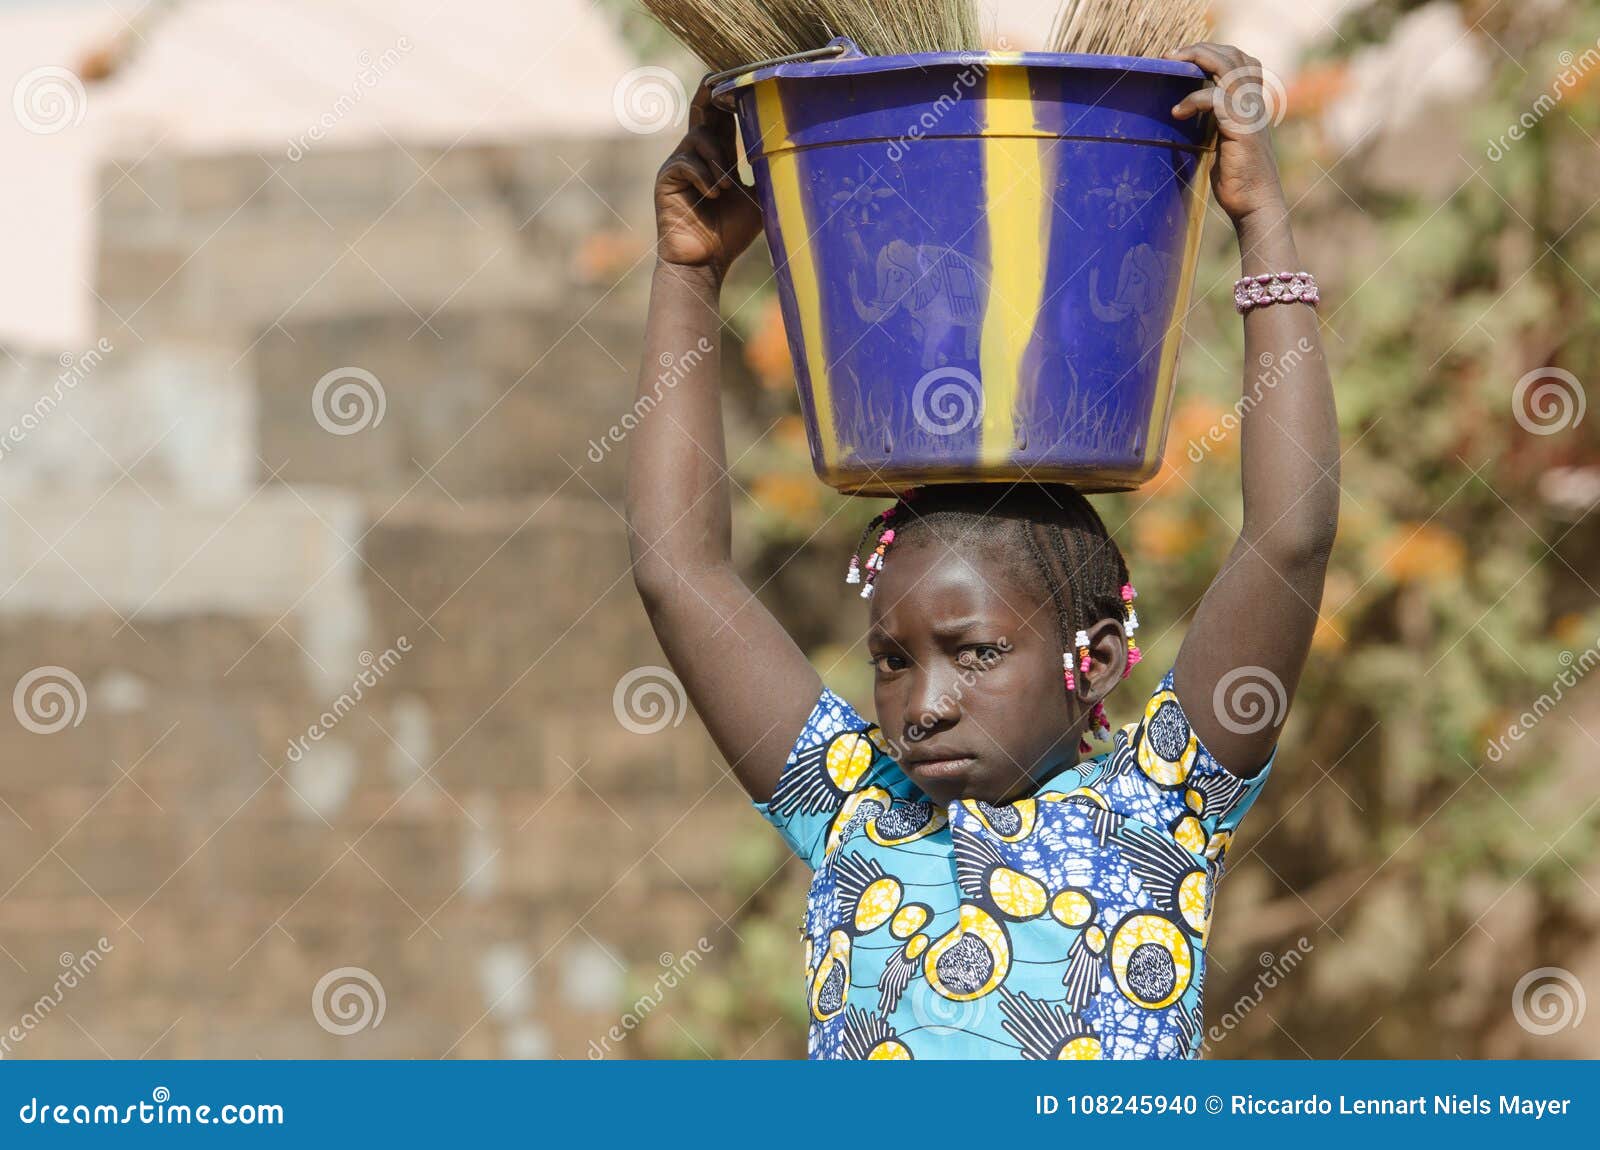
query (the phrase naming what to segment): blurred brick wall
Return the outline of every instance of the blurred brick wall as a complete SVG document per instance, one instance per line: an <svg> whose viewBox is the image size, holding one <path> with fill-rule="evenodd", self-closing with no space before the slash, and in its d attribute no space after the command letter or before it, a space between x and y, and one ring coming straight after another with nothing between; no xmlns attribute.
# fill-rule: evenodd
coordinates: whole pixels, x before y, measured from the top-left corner
<svg viewBox="0 0 1600 1150"><path fill-rule="evenodd" d="M0 1030L27 1020L5 1057L584 1056L639 987L703 937L716 944L739 899L718 886L728 842L752 817L692 717L653 735L626 730L613 712L613 688L630 669L662 661L633 595L620 516L621 452L594 464L585 453L630 403L650 260L649 185L662 140L313 153L294 165L275 155L151 156L103 172L96 295L108 347L0 459L0 689L26 688L0 724ZM384 409L356 413L363 430L334 435L312 409L318 380L352 366L380 381ZM349 966L382 987L383 1019L340 1036L338 1011L357 999L323 996L333 1027L318 1024L312 994L321 978ZM0 396L12 421L52 390L64 359L18 352L0 361ZM384 673L321 739L289 752L375 658ZM64 989L58 977L104 936L110 952ZM57 349L82 366L85 349Z"/></svg>

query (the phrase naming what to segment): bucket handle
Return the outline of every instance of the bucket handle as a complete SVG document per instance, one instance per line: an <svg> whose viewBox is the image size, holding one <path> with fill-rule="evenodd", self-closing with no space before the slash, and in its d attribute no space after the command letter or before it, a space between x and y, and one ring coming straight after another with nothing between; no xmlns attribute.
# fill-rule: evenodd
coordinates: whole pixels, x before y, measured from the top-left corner
<svg viewBox="0 0 1600 1150"><path fill-rule="evenodd" d="M846 37L836 37L824 46L799 52L745 64L710 75L705 79L704 84L713 88L739 76L760 69L779 64L811 61L837 57L862 55L859 48Z"/></svg>

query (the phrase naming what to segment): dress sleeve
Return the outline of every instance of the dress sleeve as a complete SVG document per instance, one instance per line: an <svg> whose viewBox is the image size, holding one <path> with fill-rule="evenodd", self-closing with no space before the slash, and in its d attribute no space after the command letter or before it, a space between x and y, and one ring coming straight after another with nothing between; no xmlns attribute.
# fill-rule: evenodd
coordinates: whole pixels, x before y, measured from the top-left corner
<svg viewBox="0 0 1600 1150"><path fill-rule="evenodd" d="M892 797L900 797L911 786L890 755L880 729L860 715L843 699L825 687L796 740L770 801L753 805L781 834L794 852L814 870L822 864L830 838L853 809L871 797L879 797L885 806Z"/></svg>
<svg viewBox="0 0 1600 1150"><path fill-rule="evenodd" d="M1118 731L1102 789L1111 808L1164 826L1182 846L1215 862L1219 876L1236 828L1267 783L1277 758L1276 745L1263 768L1248 778L1237 775L1212 754L1195 731L1174 686L1174 668L1169 668L1146 700L1139 718Z"/></svg>

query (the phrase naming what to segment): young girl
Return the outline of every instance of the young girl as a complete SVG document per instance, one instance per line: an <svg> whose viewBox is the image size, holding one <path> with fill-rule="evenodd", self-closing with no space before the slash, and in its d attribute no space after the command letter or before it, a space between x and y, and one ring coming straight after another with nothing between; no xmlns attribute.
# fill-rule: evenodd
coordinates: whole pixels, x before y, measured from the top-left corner
<svg viewBox="0 0 1600 1150"><path fill-rule="evenodd" d="M1105 753L1080 760L1086 731L1109 736L1103 703L1137 661L1135 590L1120 552L1089 502L1071 487L1024 484L929 486L910 491L869 525L847 577L868 598L877 726L824 687L813 665L746 587L733 565L717 354L704 355L672 389L652 386L656 362L717 340L721 282L762 224L756 199L737 177L732 115L714 107L702 85L685 138L660 170L655 190L659 240L640 389L654 407L631 436L627 505L636 582L661 645L740 785L814 872L805 920L805 984L811 1057L1191 1058L1202 1052L1201 996L1213 895L1234 830L1264 784L1313 633L1337 517L1339 460L1332 390L1319 343L1311 280L1270 294L1241 279L1246 364L1278 362L1283 377L1267 389L1256 383L1242 417L1243 528L1226 564L1200 603L1173 666ZM1221 116L1214 196L1235 224L1247 278L1300 270L1268 135ZM1225 83L1261 84L1260 64L1232 48L1199 43L1176 53ZM1212 85L1172 110L1181 119L1217 109L1225 93Z"/></svg>

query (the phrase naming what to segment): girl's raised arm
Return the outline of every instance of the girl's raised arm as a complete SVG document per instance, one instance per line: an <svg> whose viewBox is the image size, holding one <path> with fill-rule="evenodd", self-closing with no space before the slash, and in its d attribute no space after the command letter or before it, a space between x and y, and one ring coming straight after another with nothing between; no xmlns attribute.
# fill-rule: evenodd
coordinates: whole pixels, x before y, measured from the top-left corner
<svg viewBox="0 0 1600 1150"><path fill-rule="evenodd" d="M1240 435L1244 516L1238 541L1202 601L1174 665L1174 688L1202 742L1231 771L1247 778L1264 766L1275 746L1306 659L1318 617L1326 569L1337 526L1340 458L1333 392L1313 307L1300 302L1257 307L1245 315L1245 372ZM1203 110L1217 110L1221 140L1213 181L1219 203L1237 226L1244 275L1301 271L1266 126L1259 117L1245 123L1236 110L1264 92L1261 65L1235 48L1200 43L1172 54L1201 66L1221 82L1186 99L1176 111L1181 118Z"/></svg>
<svg viewBox="0 0 1600 1150"><path fill-rule="evenodd" d="M688 132L659 171L655 188L658 247L627 468L627 517L634 579L659 642L699 715L742 786L756 802L768 802L795 739L821 692L821 678L777 620L759 603L732 566L731 520L720 396L721 284L731 262L751 243L761 226L760 206L738 177L733 115L712 105L703 83L692 105Z"/></svg>

